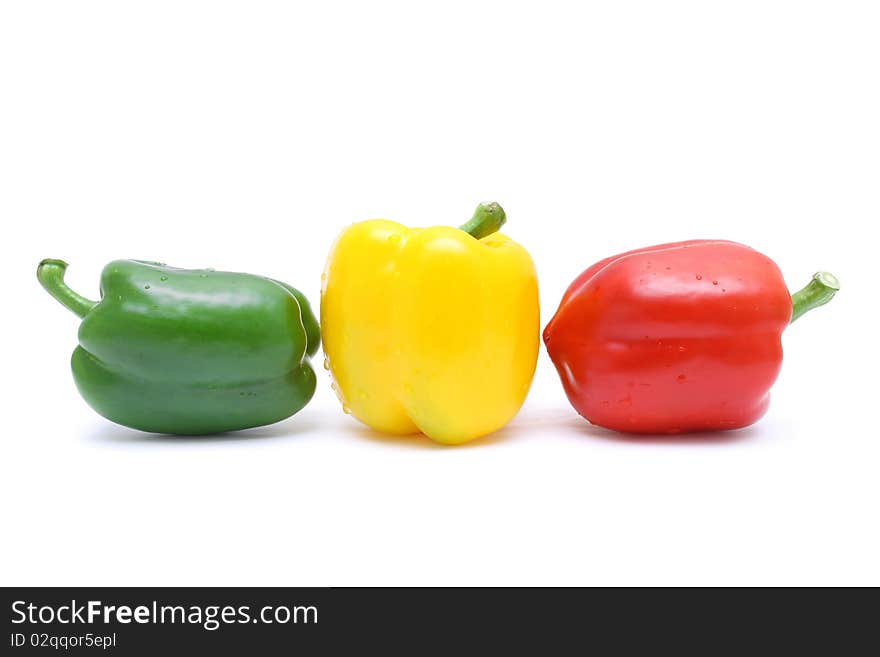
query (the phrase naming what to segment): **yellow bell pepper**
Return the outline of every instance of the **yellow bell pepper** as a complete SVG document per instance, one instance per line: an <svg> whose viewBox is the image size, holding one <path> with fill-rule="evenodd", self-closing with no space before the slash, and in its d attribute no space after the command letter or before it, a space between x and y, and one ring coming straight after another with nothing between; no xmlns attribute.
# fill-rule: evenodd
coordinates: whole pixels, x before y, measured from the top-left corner
<svg viewBox="0 0 880 657"><path fill-rule="evenodd" d="M515 415L525 399L534 374L539 344L539 310L537 278L531 257L523 247L496 231L505 221L505 213L497 203L480 205L472 219L460 228L444 226L411 229L392 221L378 219L356 223L343 232L334 244L324 272L321 299L321 328L327 368L334 379L333 386L346 412L378 431L393 434L423 433L438 443L460 444L500 429Z"/></svg>

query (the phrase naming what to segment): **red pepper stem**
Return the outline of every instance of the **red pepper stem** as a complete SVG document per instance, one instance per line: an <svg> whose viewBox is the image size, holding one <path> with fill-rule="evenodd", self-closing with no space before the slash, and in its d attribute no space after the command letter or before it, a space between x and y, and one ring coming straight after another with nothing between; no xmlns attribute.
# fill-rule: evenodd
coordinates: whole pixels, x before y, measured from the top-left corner
<svg viewBox="0 0 880 657"><path fill-rule="evenodd" d="M792 313L791 322L793 322L808 311L828 303L840 288L839 280L833 275L827 272L818 272L804 288L792 294Z"/></svg>
<svg viewBox="0 0 880 657"><path fill-rule="evenodd" d="M64 275L68 265L63 261L55 259L45 259L38 265L37 276L40 283L53 297L78 316L82 318L97 305L97 302L85 298L75 292L64 283Z"/></svg>
<svg viewBox="0 0 880 657"><path fill-rule="evenodd" d="M459 228L463 231L468 233L477 239L481 239L498 231L506 221L506 215L504 211L497 202L480 204L475 211L473 217Z"/></svg>

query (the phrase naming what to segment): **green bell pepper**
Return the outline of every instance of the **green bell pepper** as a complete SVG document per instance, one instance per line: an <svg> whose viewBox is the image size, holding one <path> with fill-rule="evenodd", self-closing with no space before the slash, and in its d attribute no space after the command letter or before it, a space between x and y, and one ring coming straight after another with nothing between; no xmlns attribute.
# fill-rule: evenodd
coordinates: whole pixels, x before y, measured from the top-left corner
<svg viewBox="0 0 880 657"><path fill-rule="evenodd" d="M94 410L115 423L149 432L191 435L223 432L270 424L289 417L305 406L315 392L316 378L307 357L316 353L320 340L319 326L304 295L290 286L268 278L248 274L172 268L159 263L130 260L113 261L104 268L101 277L101 302L89 301L64 284L65 262L52 259L41 262L36 273L42 286L60 302L83 319L79 331L79 345L72 355L72 369L79 392Z"/></svg>

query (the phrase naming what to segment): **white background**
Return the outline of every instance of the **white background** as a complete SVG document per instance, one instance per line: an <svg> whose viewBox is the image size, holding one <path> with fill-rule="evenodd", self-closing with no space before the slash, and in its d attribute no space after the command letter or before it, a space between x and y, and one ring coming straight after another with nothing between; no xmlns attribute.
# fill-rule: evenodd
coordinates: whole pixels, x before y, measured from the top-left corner
<svg viewBox="0 0 880 657"><path fill-rule="evenodd" d="M2 416L0 583L8 585L675 584L880 584L877 258L880 188L880 13L872 2L469 2L454 3L82 2L5 2L0 9L0 221L3 227ZM297 416L274 426L216 438L161 438L118 427L95 415L76 393L68 365L79 321L40 289L33 273L41 257L65 258L72 287L94 298L104 263L125 257L266 274L302 288L317 306L323 260L337 232L353 221L380 216L415 225L460 224L481 200L495 200L509 213L508 234L531 250L539 273L545 323L570 280L592 262L621 250L685 238L728 238L749 244L776 259L792 288L800 288L818 268L837 273L844 289L832 303L800 321L784 334L785 363L766 418L740 432L669 439L633 439L591 427L570 408L543 348L531 395L518 417L499 434L461 448L439 448L423 438L393 439L374 436L341 412L322 369L315 400Z"/></svg>

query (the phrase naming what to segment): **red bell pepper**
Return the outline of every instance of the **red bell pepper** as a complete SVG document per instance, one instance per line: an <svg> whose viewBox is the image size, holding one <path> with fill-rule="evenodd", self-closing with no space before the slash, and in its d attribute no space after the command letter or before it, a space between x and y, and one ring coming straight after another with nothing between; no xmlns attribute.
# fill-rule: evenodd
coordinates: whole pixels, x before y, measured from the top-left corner
<svg viewBox="0 0 880 657"><path fill-rule="evenodd" d="M583 272L568 288L556 313L543 332L544 340L572 406L591 423L619 431L639 433L673 433L741 428L758 420L768 408L769 390L780 370L782 359L781 334L788 324L808 310L827 303L840 287L833 275L818 272L804 289L790 297L779 268L771 259L746 246L728 241L696 240L648 247L602 260Z"/></svg>

